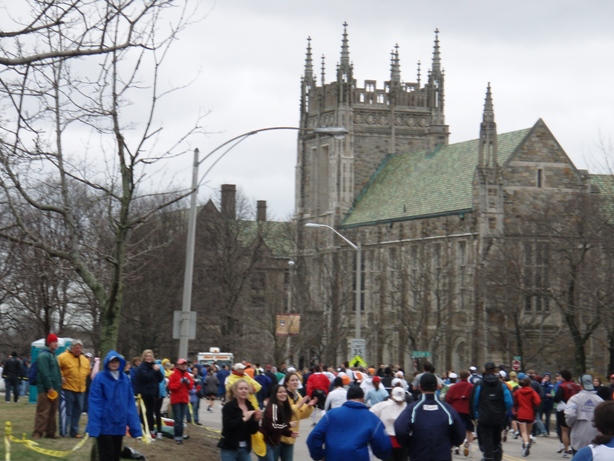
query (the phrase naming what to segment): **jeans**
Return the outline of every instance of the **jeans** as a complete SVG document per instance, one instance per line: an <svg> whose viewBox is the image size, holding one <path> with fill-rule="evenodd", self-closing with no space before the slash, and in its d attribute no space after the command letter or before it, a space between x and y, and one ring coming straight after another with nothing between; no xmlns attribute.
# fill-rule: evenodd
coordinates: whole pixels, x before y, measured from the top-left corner
<svg viewBox="0 0 614 461"><path fill-rule="evenodd" d="M183 440L184 421L186 416L187 408L188 403L178 403L176 404L172 404L172 408L174 420L174 440Z"/></svg>
<svg viewBox="0 0 614 461"><path fill-rule="evenodd" d="M199 422L199 415L198 415L200 403L200 399L195 400L197 401L191 402L193 419L194 422L197 423ZM189 409L189 407L186 414L188 424L192 422L192 418Z"/></svg>
<svg viewBox="0 0 614 461"><path fill-rule="evenodd" d="M253 461L250 454L250 450L247 448L240 448L237 450L233 450L221 449L221 461Z"/></svg>
<svg viewBox="0 0 614 461"><path fill-rule="evenodd" d="M279 457L280 453L280 446L277 447L273 447L267 444L266 445L266 451L265 456L262 457L258 456L257 457L259 461L277 461Z"/></svg>
<svg viewBox="0 0 614 461"><path fill-rule="evenodd" d="M18 378L5 378L5 398L6 402L10 402L11 391L13 391L14 397L14 402L18 402L19 395L19 391L20 383Z"/></svg>
<svg viewBox="0 0 614 461"><path fill-rule="evenodd" d="M79 433L79 422L83 406L84 393L76 392L64 389L62 391L64 396L66 408L66 418L70 428L69 433L70 437L73 437Z"/></svg>
<svg viewBox="0 0 614 461"><path fill-rule="evenodd" d="M19 387L20 388L19 395L22 396L26 396L27 392L28 382L24 380L22 380Z"/></svg>
<svg viewBox="0 0 614 461"><path fill-rule="evenodd" d="M538 412L538 414L537 418L542 421L542 414L545 418L544 425L545 430L548 435L550 431L551 415L553 409L554 408L550 407L549 408L545 408Z"/></svg>
<svg viewBox="0 0 614 461"><path fill-rule="evenodd" d="M287 444L282 442L279 447L279 459L282 461L293 461L293 451L294 445L292 444Z"/></svg>

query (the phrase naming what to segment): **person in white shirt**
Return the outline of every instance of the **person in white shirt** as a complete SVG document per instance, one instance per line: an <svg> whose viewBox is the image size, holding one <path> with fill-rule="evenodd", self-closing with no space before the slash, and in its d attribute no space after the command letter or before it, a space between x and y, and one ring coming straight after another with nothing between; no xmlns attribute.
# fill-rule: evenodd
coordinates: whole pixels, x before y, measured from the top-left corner
<svg viewBox="0 0 614 461"><path fill-rule="evenodd" d="M392 388L390 398L374 405L369 410L379 417L384 424L386 434L390 437L393 448L393 453L391 459L407 459L407 448L402 446L397 442L395 434L394 423L398 417L407 406L406 399L406 393L401 386Z"/></svg>
<svg viewBox="0 0 614 461"><path fill-rule="evenodd" d="M324 410L327 411L331 409L337 408L342 406L347 400L347 390L343 384L342 378L338 377L333 380L334 388L327 396L325 403Z"/></svg>

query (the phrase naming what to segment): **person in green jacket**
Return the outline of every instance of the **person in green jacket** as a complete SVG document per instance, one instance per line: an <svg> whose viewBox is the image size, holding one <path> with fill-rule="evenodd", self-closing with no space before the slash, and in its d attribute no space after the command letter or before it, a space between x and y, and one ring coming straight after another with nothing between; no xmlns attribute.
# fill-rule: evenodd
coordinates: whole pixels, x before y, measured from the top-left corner
<svg viewBox="0 0 614 461"><path fill-rule="evenodd" d="M33 435L33 439L40 439L43 435L48 438L60 438L56 433L57 428L56 417L59 401L59 393L61 389L62 380L59 365L55 353L58 347L58 338L54 333L50 333L46 340L47 347L40 351L37 360L37 386L38 394L35 421Z"/></svg>

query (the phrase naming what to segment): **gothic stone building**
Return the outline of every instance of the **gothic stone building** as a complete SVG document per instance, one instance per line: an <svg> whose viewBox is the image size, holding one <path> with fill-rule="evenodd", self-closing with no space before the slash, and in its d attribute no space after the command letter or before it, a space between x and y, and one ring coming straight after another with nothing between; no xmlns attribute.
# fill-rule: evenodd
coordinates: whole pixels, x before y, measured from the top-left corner
<svg viewBox="0 0 614 461"><path fill-rule="evenodd" d="M303 324L322 331L320 339L312 344L308 354L328 363L339 362L350 357L349 340L355 336L355 250L328 229L304 228L310 222L331 225L351 241L362 245L361 337L366 339L366 359L369 364L392 363L412 371L413 357L428 355L439 371L465 369L472 364L480 366L487 359L510 364L515 355L521 355L527 365L538 367L574 367L569 331L547 288L558 283L548 263L547 237L538 238L538 220L558 205L575 203L582 194L598 191L599 178L577 169L542 119L524 130L498 134L490 84L487 88L479 139L449 145L449 129L445 122L445 82L436 30L431 68L425 81L410 83L402 81L398 46L392 54L390 79L381 86L369 79L361 87L355 79L350 56L347 29L344 25L340 60L335 78L327 84L323 61L320 82L314 72L311 44L309 40L301 89L300 126L307 129L325 126L344 126L349 133L341 140L306 131L299 133L296 178L297 278L304 288L297 295L305 317ZM502 253L503 243L520 250L518 259L524 277L517 287L493 276L512 269L497 270L493 255ZM594 342L587 342L589 356Z"/></svg>

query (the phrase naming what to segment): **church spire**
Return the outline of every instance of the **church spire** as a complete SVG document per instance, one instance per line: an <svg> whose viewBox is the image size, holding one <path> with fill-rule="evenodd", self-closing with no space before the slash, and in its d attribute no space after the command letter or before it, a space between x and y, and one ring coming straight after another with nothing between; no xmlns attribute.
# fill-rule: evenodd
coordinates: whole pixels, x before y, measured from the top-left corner
<svg viewBox="0 0 614 461"><path fill-rule="evenodd" d="M483 123L490 122L494 122L494 110L490 82L488 82L486 95L485 100L483 116Z"/></svg>
<svg viewBox="0 0 614 461"><path fill-rule="evenodd" d="M435 31L435 39L433 55L432 68L432 72L437 75L441 73L441 58L440 53L439 36L438 38L439 31L437 28Z"/></svg>
<svg viewBox="0 0 614 461"><path fill-rule="evenodd" d="M400 59L399 58L399 46L397 43L395 46L395 50L391 52L391 82L397 83L401 83Z"/></svg>
<svg viewBox="0 0 614 461"><path fill-rule="evenodd" d="M325 84L325 56L326 55L322 54L321 59L321 84L323 88Z"/></svg>
<svg viewBox="0 0 614 461"><path fill-rule="evenodd" d="M343 25L344 26L343 39L342 38L341 57L340 67L343 73L349 73L350 63L349 49L347 29L348 24L345 21Z"/></svg>
<svg viewBox="0 0 614 461"><path fill-rule="evenodd" d="M483 119L480 129L479 152L479 165L485 167L494 167L498 166L498 154L497 131L495 120L493 103L490 82L488 82L484 106Z"/></svg>
<svg viewBox="0 0 614 461"><path fill-rule="evenodd" d="M311 45L311 37L308 37L307 41L308 41L306 56L305 65L305 79L310 85L314 81L313 68L312 50Z"/></svg>
<svg viewBox="0 0 614 461"><path fill-rule="evenodd" d="M421 78L421 62L420 59L417 63L417 82L418 88L420 88Z"/></svg>

